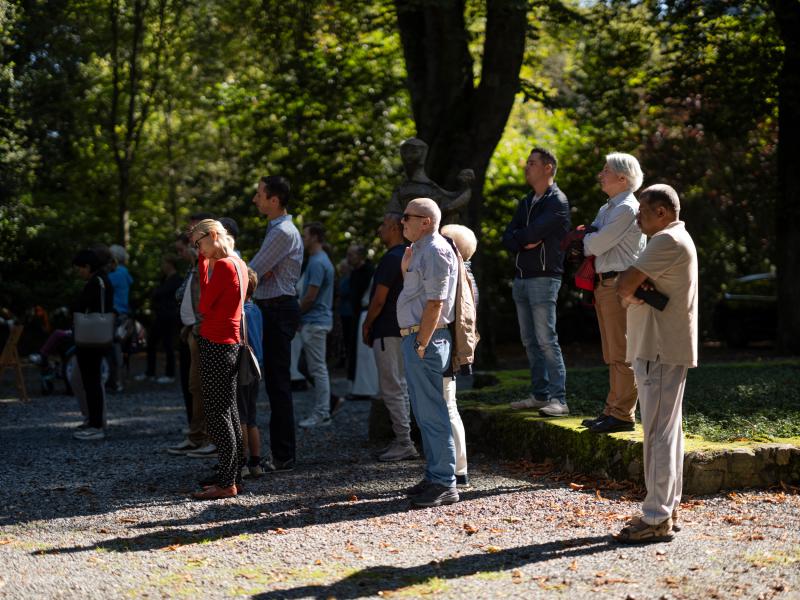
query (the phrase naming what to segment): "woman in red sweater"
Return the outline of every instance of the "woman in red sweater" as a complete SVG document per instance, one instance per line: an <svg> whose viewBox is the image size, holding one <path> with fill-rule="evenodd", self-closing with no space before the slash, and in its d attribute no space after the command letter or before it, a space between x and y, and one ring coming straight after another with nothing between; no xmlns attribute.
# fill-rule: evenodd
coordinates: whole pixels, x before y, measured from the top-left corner
<svg viewBox="0 0 800 600"><path fill-rule="evenodd" d="M202 316L199 339L201 384L208 434L218 450L218 467L216 483L194 493L194 498L202 500L237 496L236 476L243 464L243 446L236 401L238 362L240 350L240 326L243 305L242 280L246 291L247 282L246 265L234 252L234 242L219 221L207 219L198 223L190 232L191 239L198 252L198 275L200 287L199 311Z"/></svg>

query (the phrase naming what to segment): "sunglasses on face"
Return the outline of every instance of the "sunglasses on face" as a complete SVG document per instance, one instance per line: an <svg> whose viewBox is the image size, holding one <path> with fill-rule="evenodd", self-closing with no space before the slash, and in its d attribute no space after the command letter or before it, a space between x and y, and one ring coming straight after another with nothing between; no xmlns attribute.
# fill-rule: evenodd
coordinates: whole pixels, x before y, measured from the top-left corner
<svg viewBox="0 0 800 600"><path fill-rule="evenodd" d="M200 240L210 235L210 232L206 232L206 233L199 237L193 244L195 249L199 251L200 244Z"/></svg>
<svg viewBox="0 0 800 600"><path fill-rule="evenodd" d="M412 218L419 218L423 219L428 217L425 215L421 215L406 213L405 212L402 216L402 221L405 222L409 221Z"/></svg>

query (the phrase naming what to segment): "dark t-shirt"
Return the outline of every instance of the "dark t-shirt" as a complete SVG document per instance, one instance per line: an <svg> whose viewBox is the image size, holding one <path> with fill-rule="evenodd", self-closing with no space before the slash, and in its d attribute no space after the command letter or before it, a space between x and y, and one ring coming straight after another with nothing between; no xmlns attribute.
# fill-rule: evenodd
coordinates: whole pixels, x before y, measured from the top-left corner
<svg viewBox="0 0 800 600"><path fill-rule="evenodd" d="M389 288L386 301L382 310L373 323L372 334L374 339L386 337L401 337L397 317L397 301L403 287L403 279L401 269L401 262L406 248L406 244L400 244L389 249L379 262L375 272L370 297L374 296L377 284L382 284Z"/></svg>

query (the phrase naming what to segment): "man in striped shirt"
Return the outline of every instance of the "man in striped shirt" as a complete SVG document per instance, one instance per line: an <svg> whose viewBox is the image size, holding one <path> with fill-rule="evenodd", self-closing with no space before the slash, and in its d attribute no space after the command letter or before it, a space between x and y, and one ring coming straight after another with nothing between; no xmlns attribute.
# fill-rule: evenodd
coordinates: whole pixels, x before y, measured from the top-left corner
<svg viewBox="0 0 800 600"><path fill-rule="evenodd" d="M265 386L271 407L270 431L271 457L263 466L269 472L293 470L295 462L295 427L290 375L291 343L297 331L300 315L296 286L300 274L304 250L301 236L288 211L290 192L289 182L281 176L262 177L252 201L261 213L269 219L267 232L261 247L249 264L260 279L253 299L261 310L263 318L263 345Z"/></svg>

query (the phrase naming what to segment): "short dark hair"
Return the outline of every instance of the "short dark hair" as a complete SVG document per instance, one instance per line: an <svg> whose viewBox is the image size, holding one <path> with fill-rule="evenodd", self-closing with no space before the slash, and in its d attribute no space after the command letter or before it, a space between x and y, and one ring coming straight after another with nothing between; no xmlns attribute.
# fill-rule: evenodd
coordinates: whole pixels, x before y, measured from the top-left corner
<svg viewBox="0 0 800 600"><path fill-rule="evenodd" d="M178 261L177 257L173 254L166 254L162 256L162 261L163 261L170 264L174 267L172 268L177 268Z"/></svg>
<svg viewBox="0 0 800 600"><path fill-rule="evenodd" d="M87 248L80 251L73 258L72 264L79 267L88 267L93 274L95 272L101 268L101 262L96 253L92 250Z"/></svg>
<svg viewBox="0 0 800 600"><path fill-rule="evenodd" d="M176 241L180 242L185 245L188 246L190 245L190 238L189 234L185 232L182 232L177 235Z"/></svg>
<svg viewBox="0 0 800 600"><path fill-rule="evenodd" d="M668 185L664 184L655 184L650 186L641 192L639 198L639 202L646 202L652 207L661 206L670 211L678 215L680 211L680 202L679 197L675 189Z"/></svg>
<svg viewBox="0 0 800 600"><path fill-rule="evenodd" d="M533 148L529 154L538 153L542 157L542 161L546 164L550 164L553 169L553 177L556 174L558 166L558 161L554 153L548 149L537 146Z"/></svg>
<svg viewBox="0 0 800 600"><path fill-rule="evenodd" d="M265 185L266 191L268 196L277 196L282 209L288 207L291 193L291 188L287 179L281 176L274 175L262 177L260 180Z"/></svg>
<svg viewBox="0 0 800 600"><path fill-rule="evenodd" d="M319 222L311 222L303 226L303 229L308 229L311 235L312 235L316 238L318 242L323 243L325 240L325 229L323 224Z"/></svg>
<svg viewBox="0 0 800 600"><path fill-rule="evenodd" d="M209 212L199 212L190 215L189 220L199 222L207 219L214 219L215 215Z"/></svg>
<svg viewBox="0 0 800 600"><path fill-rule="evenodd" d="M230 236L234 238L238 238L240 231L238 225L234 219L230 217L222 217L218 219Z"/></svg>

